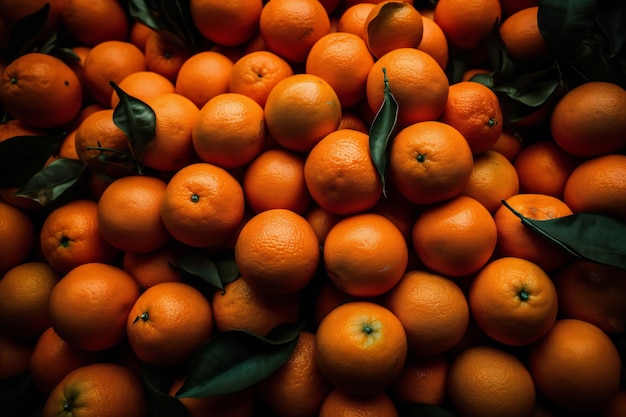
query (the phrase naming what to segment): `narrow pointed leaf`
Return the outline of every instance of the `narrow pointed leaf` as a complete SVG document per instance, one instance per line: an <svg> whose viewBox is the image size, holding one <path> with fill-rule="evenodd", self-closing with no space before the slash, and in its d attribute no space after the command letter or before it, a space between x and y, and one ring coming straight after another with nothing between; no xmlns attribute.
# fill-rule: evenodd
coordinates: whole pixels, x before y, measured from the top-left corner
<svg viewBox="0 0 626 417"><path fill-rule="evenodd" d="M43 168L46 162L50 157L58 148L64 137L62 134L57 136L18 136L10 138L0 142L0 188L15 187L21 186L30 178Z"/></svg>
<svg viewBox="0 0 626 417"><path fill-rule="evenodd" d="M594 19L596 15L596 8L597 0L540 0L537 18L540 32L546 41L548 46L555 56L566 56L573 51L585 38L590 32L594 24Z"/></svg>
<svg viewBox="0 0 626 417"><path fill-rule="evenodd" d="M205 282L223 291L223 285L219 271L215 263L207 254L195 252L187 252L180 254L177 258L177 264L178 268L181 272L193 275L201 279Z"/></svg>
<svg viewBox="0 0 626 417"><path fill-rule="evenodd" d="M167 386L170 381L166 374L162 369L143 364L142 369L142 375L147 397L150 417L188 417L189 414L186 408L180 400L167 394Z"/></svg>
<svg viewBox="0 0 626 417"><path fill-rule="evenodd" d="M29 198L37 202L43 206L47 206L55 201L78 184L85 178L86 166L82 161L71 159L62 158L54 161L27 181L16 193L17 196Z"/></svg>
<svg viewBox="0 0 626 417"><path fill-rule="evenodd" d="M154 30L159 30L163 29L163 26L155 16L148 4L147 0L129 0L129 12L131 17L145 25Z"/></svg>
<svg viewBox="0 0 626 417"><path fill-rule="evenodd" d="M617 267L626 270L626 223L606 215L594 213L580 213L549 220L536 220L527 218L512 208L506 201L501 201L505 206L521 219L522 224L549 240L555 243L576 257Z"/></svg>
<svg viewBox="0 0 626 417"><path fill-rule="evenodd" d="M218 333L200 348L189 367L190 370L181 388L176 394L177 398L194 397L204 397L237 392L252 386L270 375L290 358L297 343L303 324L281 324L265 337L244 330L232 330Z"/></svg>

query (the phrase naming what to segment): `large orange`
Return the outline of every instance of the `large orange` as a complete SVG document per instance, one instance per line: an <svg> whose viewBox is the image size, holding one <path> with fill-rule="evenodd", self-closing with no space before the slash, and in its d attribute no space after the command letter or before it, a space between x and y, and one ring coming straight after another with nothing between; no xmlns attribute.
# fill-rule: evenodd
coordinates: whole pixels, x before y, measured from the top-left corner
<svg viewBox="0 0 626 417"><path fill-rule="evenodd" d="M421 355L409 354L404 367L397 379L392 383L391 392L394 398L407 403L426 404L430 405L443 406L446 399L446 384L450 361L444 353L430 355Z"/></svg>
<svg viewBox="0 0 626 417"><path fill-rule="evenodd" d="M167 32L153 32L146 40L144 48L144 53L146 61L146 66L149 71L160 75L173 82L177 77L180 70L183 64L192 54L192 50L190 46L182 44L179 40L173 39Z"/></svg>
<svg viewBox="0 0 626 417"><path fill-rule="evenodd" d="M79 43L91 46L94 46L100 43L113 40L122 41L126 40L130 30L130 20L124 6L117 1L103 0L64 0L61 15L61 21L68 34Z"/></svg>
<svg viewBox="0 0 626 417"><path fill-rule="evenodd" d="M175 91L191 100L200 109L211 98L219 94L228 92L228 87L234 64L232 60L223 54L219 52L209 50L198 52L192 55L182 64L175 81Z"/></svg>
<svg viewBox="0 0 626 417"><path fill-rule="evenodd" d="M359 416L398 417L398 411L392 398L386 392L381 392L371 395L363 396L351 394L342 389L334 388L327 396L324 401L320 410L319 417L354 417Z"/></svg>
<svg viewBox="0 0 626 417"><path fill-rule="evenodd" d="M494 28L498 22L501 16L501 9L499 0L443 0L438 2L435 8L433 19L441 28L444 32L450 44L457 48L467 50L477 47L489 34Z"/></svg>
<svg viewBox="0 0 626 417"><path fill-rule="evenodd" d="M510 57L515 59L532 60L544 60L550 56L550 51L546 42L539 29L538 20L538 6L532 6L520 10L506 17L502 22L498 29L500 37Z"/></svg>
<svg viewBox="0 0 626 417"><path fill-rule="evenodd" d="M143 101L154 96L167 93L173 93L175 89L173 82L169 80L164 76L149 70L131 73L118 83L118 87L127 94L138 99ZM119 103L119 97L116 91L113 91L110 103L110 108L115 108Z"/></svg>
<svg viewBox="0 0 626 417"><path fill-rule="evenodd" d="M35 240L35 228L33 220L23 211L1 200L0 202L0 274L4 272L26 260L34 246Z"/></svg>
<svg viewBox="0 0 626 417"><path fill-rule="evenodd" d="M251 39L258 29L259 21L264 3L260 0L241 0L224 2L219 0L190 0L189 5L189 11L195 26L202 35L210 41L220 45L231 46L240 45Z"/></svg>
<svg viewBox="0 0 626 417"><path fill-rule="evenodd" d="M379 58L386 53L399 48L416 48L422 40L423 32L423 25L422 16L412 4L402 1L393 1L389 0L379 2L375 6L369 13L365 21L364 26L363 37L369 49L375 57Z"/></svg>

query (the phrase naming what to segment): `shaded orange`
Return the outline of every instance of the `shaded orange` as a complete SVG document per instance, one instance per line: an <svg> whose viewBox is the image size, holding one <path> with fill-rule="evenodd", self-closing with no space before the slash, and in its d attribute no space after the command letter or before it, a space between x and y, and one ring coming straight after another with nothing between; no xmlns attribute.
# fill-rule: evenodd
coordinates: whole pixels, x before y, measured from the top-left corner
<svg viewBox="0 0 626 417"><path fill-rule="evenodd" d="M4 274L8 270L26 260L34 247L35 241L35 226L32 219L22 210L4 201L0 201L0 273Z"/></svg>
<svg viewBox="0 0 626 417"><path fill-rule="evenodd" d="M393 397L400 401L410 403L443 406L446 398L446 391L447 375L450 364L448 357L442 353L426 356L409 354L406 363L397 379L392 383L391 390Z"/></svg>
<svg viewBox="0 0 626 417"><path fill-rule="evenodd" d="M254 412L257 397L255 387L250 387L233 393L203 397L177 397L186 409L189 417L203 417L209 414L214 417L252 417ZM181 387L185 380L185 376L180 376L175 379L169 390L169 395L174 396Z"/></svg>
<svg viewBox="0 0 626 417"><path fill-rule="evenodd" d="M543 60L550 57L550 51L546 42L538 26L538 6L523 8L504 19L498 29L500 37L510 57L514 59L533 60Z"/></svg>
<svg viewBox="0 0 626 417"><path fill-rule="evenodd" d="M364 26L363 37L371 53L377 58L379 58L386 53L399 48L415 48L420 44L423 34L423 27L422 16L411 4L401 1L392 1L388 0L379 2L369 13L365 21Z"/></svg>
<svg viewBox="0 0 626 417"><path fill-rule="evenodd" d="M175 81L175 91L191 100L200 109L208 100L217 95L228 91L228 87L234 64L229 58L219 52L211 51L203 51L194 54L187 59L180 68Z"/></svg>
<svg viewBox="0 0 626 417"><path fill-rule="evenodd" d="M352 417L359 416L398 417L398 411L394 402L390 396L384 392L379 392L375 394L366 396L362 396L351 394L342 389L334 388L327 396L322 405L319 415L319 417Z"/></svg>
<svg viewBox="0 0 626 417"><path fill-rule="evenodd" d="M117 1L103 0L64 0L61 15L61 21L68 34L79 43L90 46L94 46L102 42L114 40L121 41L125 41L130 31L130 20L123 5Z"/></svg>
<svg viewBox="0 0 626 417"><path fill-rule="evenodd" d="M338 22L337 31L340 32L352 33L364 39L365 22L370 12L375 6L373 3L364 2L366 3L357 3L350 6L345 9L339 18Z"/></svg>
<svg viewBox="0 0 626 417"><path fill-rule="evenodd" d="M182 277L176 268L178 264L177 257L180 251L174 244L168 244L160 248L150 252L141 253L133 252L124 252L122 259L122 268L133 277L140 287L142 291L156 284L163 282L177 282L182 281Z"/></svg>
<svg viewBox="0 0 626 417"><path fill-rule="evenodd" d="M429 54L438 62L442 69L446 69L449 57L448 49L448 42L444 33L437 23L433 20L422 15L423 27L423 33L422 38L417 48Z"/></svg>
<svg viewBox="0 0 626 417"><path fill-rule="evenodd" d="M340 123L336 130L343 129L350 129L358 131L365 133L369 133L369 128L365 123L360 116L353 112L349 111L342 111Z"/></svg>
<svg viewBox="0 0 626 417"><path fill-rule="evenodd" d="M368 211L382 215L394 223L405 239L408 245L412 244L411 237L413 226L422 208L407 199L400 193L393 189L387 189L387 195L380 198L376 204Z"/></svg>
<svg viewBox="0 0 626 417"><path fill-rule="evenodd" d="M143 101L155 96L162 94L173 93L175 89L174 84L162 75L155 72L146 70L133 73L127 76L118 83L118 87L127 94L133 97ZM110 107L115 108L119 103L119 97L116 91L113 91L110 102Z"/></svg>
<svg viewBox="0 0 626 417"><path fill-rule="evenodd" d="M316 232L319 241L323 246L327 235L330 230L343 216L329 211L316 204L312 204L304 213L304 216Z"/></svg>
<svg viewBox="0 0 626 417"><path fill-rule="evenodd" d="M29 367L29 361L34 348L32 341L28 340L21 340L12 338L2 333L0 336L0 381L9 380L9 378L15 377L28 371Z"/></svg>
<svg viewBox="0 0 626 417"><path fill-rule="evenodd" d="M484 40L492 30L501 16L501 9L499 0L444 0L436 3L433 19L441 28L446 35L449 43L458 49L468 50L478 46L480 42Z"/></svg>
<svg viewBox="0 0 626 417"><path fill-rule="evenodd" d="M500 136L496 141L491 147L490 149L499 152L506 157L509 161L513 161L522 149L523 145L522 139L515 134L504 129Z"/></svg>
<svg viewBox="0 0 626 417"><path fill-rule="evenodd" d="M155 30L138 20L136 20L131 23L128 38L128 40L136 46L141 50L144 50L148 38L153 32Z"/></svg>
<svg viewBox="0 0 626 417"><path fill-rule="evenodd" d="M189 9L193 23L202 35L210 41L220 45L233 46L243 44L251 39L258 30L259 22L264 3L260 0L241 0L224 2L220 0L192 0L189 4Z"/></svg>
<svg viewBox="0 0 626 417"><path fill-rule="evenodd" d="M190 47L181 44L178 40L173 38L164 32L154 32L147 37L144 48L144 52L146 60L146 65L148 70L163 76L174 83L184 62L192 55L192 51Z"/></svg>

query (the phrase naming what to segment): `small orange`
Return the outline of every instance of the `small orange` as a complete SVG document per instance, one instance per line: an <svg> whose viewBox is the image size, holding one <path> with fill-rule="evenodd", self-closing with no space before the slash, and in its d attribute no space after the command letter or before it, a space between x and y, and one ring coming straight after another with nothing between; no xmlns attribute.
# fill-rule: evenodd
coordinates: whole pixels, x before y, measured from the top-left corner
<svg viewBox="0 0 626 417"><path fill-rule="evenodd" d="M134 20L130 26L130 31L127 39L141 50L144 50L148 38L153 32L155 30L138 20Z"/></svg>
<svg viewBox="0 0 626 417"><path fill-rule="evenodd" d="M165 32L154 32L147 37L144 49L143 48L146 61L146 66L149 71L160 75L174 83L184 62L192 55L192 51L189 46L181 44L181 42Z"/></svg>
<svg viewBox="0 0 626 417"><path fill-rule="evenodd" d="M368 211L374 213L382 215L394 223L404 237L407 244L411 245L411 237L413 226L422 208L407 199L400 193L393 189L388 189L385 197L379 199L377 203Z"/></svg>
<svg viewBox="0 0 626 417"><path fill-rule="evenodd" d="M182 64L175 81L175 92L184 96L191 100L198 108L202 108L209 99L219 94L228 92L228 87L234 65L233 61L221 53L214 51L201 51L192 55Z"/></svg>
<svg viewBox="0 0 626 417"><path fill-rule="evenodd" d="M330 229L344 216L329 211L316 204L312 204L303 214L306 219L311 225L317 234L320 244L323 245Z"/></svg>
<svg viewBox="0 0 626 417"><path fill-rule="evenodd" d="M539 6L534 6L522 9L506 17L502 22L498 29L500 37L510 57L514 59L531 60L544 60L550 57L550 52L548 45L539 29L537 17Z"/></svg>
<svg viewBox="0 0 626 417"><path fill-rule="evenodd" d="M21 340L12 338L0 332L0 381L4 382L6 380L10 381L11 378L16 377L29 371L29 360L32 355L34 347L32 341L28 340Z"/></svg>
<svg viewBox="0 0 626 417"><path fill-rule="evenodd" d="M369 129L364 122L361 117L354 112L348 111L342 111L342 114L339 126L338 126L337 130L342 129L350 129L358 131L365 133L369 133Z"/></svg>
<svg viewBox="0 0 626 417"><path fill-rule="evenodd" d="M183 280L180 272L176 269L177 261L177 257L180 252L179 248L172 243L150 252L139 253L135 252L124 252L122 259L122 268L133 277L140 287L142 291L158 283L165 282L178 282Z"/></svg>
<svg viewBox="0 0 626 417"><path fill-rule="evenodd" d="M358 3L347 7L339 17L337 31L340 32L352 33L364 39L365 23L370 12L376 5L372 3L366 2L364 3Z"/></svg>
<svg viewBox="0 0 626 417"><path fill-rule="evenodd" d="M142 101L160 94L173 93L175 89L173 83L163 76L153 71L138 71L127 76L118 83L118 87L127 94ZM110 103L110 108L115 108L119 103L119 97L116 91L113 91Z"/></svg>
<svg viewBox="0 0 626 417"><path fill-rule="evenodd" d="M468 50L477 47L491 32L498 22L501 16L500 0L444 0L436 3L433 19L441 28L444 32L450 44L459 49Z"/></svg>
<svg viewBox="0 0 626 417"><path fill-rule="evenodd" d="M319 287L315 295L314 318L314 328L316 329L327 314L340 305L350 301L377 301L379 297L363 298L352 296L339 289L333 281L327 277L324 277L319 283Z"/></svg>
<svg viewBox="0 0 626 417"><path fill-rule="evenodd" d="M430 355L419 355L409 354L404 367L397 379L392 383L391 390L393 397L400 401L408 403L423 404L443 406L446 398L446 390L447 376L450 365L450 361L444 353Z"/></svg>
<svg viewBox="0 0 626 417"><path fill-rule="evenodd" d="M91 46L94 46L100 43L113 40L122 41L126 40L130 29L130 20L123 5L116 1L104 0L64 0L60 18L64 28L69 36L79 43Z"/></svg>
<svg viewBox="0 0 626 417"><path fill-rule="evenodd" d="M220 45L229 46L241 45L250 40L258 30L259 21L264 3L260 0L241 0L224 2L219 0L191 0L188 7L193 23L200 33L210 41Z"/></svg>
<svg viewBox="0 0 626 417"><path fill-rule="evenodd" d="M503 155L510 161L514 161L514 160L521 150L524 144L519 136L505 129L504 129L500 136L492 146L490 149L499 152Z"/></svg>
<svg viewBox="0 0 626 417"><path fill-rule="evenodd" d="M402 1L394 1L389 0L379 2L369 13L365 21L363 36L368 48L377 59L386 53L399 48L416 48L422 40L423 32L423 23L421 15L413 5Z"/></svg>
<svg viewBox="0 0 626 417"><path fill-rule="evenodd" d="M4 273L10 269L26 260L34 247L35 241L35 226L33 221L24 211L0 200L0 273Z"/></svg>
<svg viewBox="0 0 626 417"><path fill-rule="evenodd" d="M342 389L334 388L327 396L324 401L320 410L319 417L354 417L358 416L397 417L399 416L396 406L392 398L386 392L379 392L375 394L366 396L362 396L351 394Z"/></svg>
<svg viewBox="0 0 626 417"><path fill-rule="evenodd" d="M355 394L371 396L381 392L391 384L399 375L405 363L407 354L407 342L404 330L400 322L393 313L381 305L366 301L355 301L343 304L332 310L321 322L316 333L315 355L317 364L322 372L335 387Z"/></svg>

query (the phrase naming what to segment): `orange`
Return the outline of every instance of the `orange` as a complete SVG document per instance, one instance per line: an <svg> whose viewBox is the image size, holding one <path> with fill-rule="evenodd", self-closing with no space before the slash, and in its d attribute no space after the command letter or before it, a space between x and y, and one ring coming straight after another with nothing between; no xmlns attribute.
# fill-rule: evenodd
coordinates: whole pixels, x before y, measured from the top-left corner
<svg viewBox="0 0 626 417"><path fill-rule="evenodd" d="M135 72L147 70L144 52L129 41L110 40L99 43L91 48L87 54L84 64L84 74L85 84L84 86L98 103L108 106L110 102L113 89L110 83L111 81L118 84L127 76Z"/></svg>
<svg viewBox="0 0 626 417"><path fill-rule="evenodd" d="M255 387L250 387L233 393L203 397L181 397L177 399L184 405L189 417L202 417L208 415L216 417L252 417L255 407L257 397ZM179 376L173 382L169 390L169 395L174 396L181 387L185 380L185 376Z"/></svg>
<svg viewBox="0 0 626 417"><path fill-rule="evenodd" d="M509 56L514 59L531 60L544 60L550 57L550 51L546 42L539 29L537 18L539 6L535 6L522 9L510 15L504 19L498 29L500 37Z"/></svg>
<svg viewBox="0 0 626 417"><path fill-rule="evenodd" d="M336 93L343 108L351 107L361 101L365 96L365 87L370 68L374 64L374 60L364 40L360 37L350 33L334 32L325 35L314 44L306 57L305 69L306 73L316 75L328 82Z"/></svg>
<svg viewBox="0 0 626 417"><path fill-rule="evenodd" d="M473 167L473 158L471 150L467 142L461 133L449 125L435 121L426 121L413 124L401 130L393 139L391 146L388 170L388 179L397 190L409 200L417 204L430 204L444 201L452 198L462 193L472 173Z"/></svg>
<svg viewBox="0 0 626 417"><path fill-rule="evenodd" d="M246 330L261 336L265 336L278 325L298 322L300 311L300 298L297 293L282 295L270 295L262 293L251 287L245 279L240 278L224 285L224 291L216 291L211 301L216 329L221 332L232 330Z"/></svg>
<svg viewBox="0 0 626 417"><path fill-rule="evenodd" d="M260 0L240 0L227 2L216 0L192 0L189 4L189 10L192 19L195 26L202 35L210 41L220 45L231 46L240 45L250 40L255 34L258 29L259 21L263 7L263 2Z"/></svg>
<svg viewBox="0 0 626 417"><path fill-rule="evenodd" d="M368 211L374 213L382 215L394 223L403 236L407 244L411 245L411 236L413 226L421 209L422 208L407 199L401 194L393 189L387 191L386 197L380 198L376 204Z"/></svg>
<svg viewBox="0 0 626 417"><path fill-rule="evenodd" d="M582 162L581 158L571 155L558 146L553 140L541 140L529 144L520 150L514 161L514 166L519 178L520 190L525 193L531 193L546 194L562 199L566 183L573 170Z"/></svg>
<svg viewBox="0 0 626 417"><path fill-rule="evenodd" d="M100 232L100 225L98 219L98 205L95 201L83 199L77 199L55 208L46 218L41 228L40 237L40 249L48 263L54 268L62 273L66 273L81 264L93 262L112 263L120 252L103 238Z"/></svg>
<svg viewBox="0 0 626 417"><path fill-rule="evenodd" d="M624 208L626 203L626 156L619 154L611 154L592 158L583 162L572 171L565 185L563 200L574 212L592 212L601 213L621 219L626 219Z"/></svg>
<svg viewBox="0 0 626 417"><path fill-rule="evenodd" d="M626 273L623 269L586 260L574 260L555 272L553 279L558 295L559 317L583 320L595 325L608 333L622 333L626 328L626 287L625 283Z"/></svg>
<svg viewBox="0 0 626 417"><path fill-rule="evenodd" d="M359 131L365 133L369 133L369 129L364 122L360 116L353 112L347 111L342 111L342 114L339 126L338 126L337 130L342 129L350 129Z"/></svg>
<svg viewBox="0 0 626 417"><path fill-rule="evenodd" d="M163 76L170 81L175 81L182 65L192 54L190 46L182 45L180 41L163 32L153 32L147 39L144 48L144 52L146 60L146 65L148 70Z"/></svg>
<svg viewBox="0 0 626 417"><path fill-rule="evenodd" d="M322 138L311 150L307 155L304 167L304 178L311 197L318 205L331 212L343 215L358 213L373 207L382 195L382 184L377 170L370 155L369 136L365 133L349 129L341 129L330 133Z"/></svg>
<svg viewBox="0 0 626 417"><path fill-rule="evenodd" d="M213 51L202 51L194 54L187 59L180 68L175 81L175 91L191 100L200 109L208 100L217 95L228 92L228 87L234 64L233 61L221 53Z"/></svg>
<svg viewBox="0 0 626 417"><path fill-rule="evenodd" d="M278 82L270 92L268 96L264 107L266 124L269 132L279 145L290 150L301 152L308 152L326 135L336 130L341 119L341 104L337 95L329 83L317 76L309 74L294 74Z"/></svg>
<svg viewBox="0 0 626 417"><path fill-rule="evenodd" d="M386 53L399 48L414 48L418 46L422 39L423 33L423 27L422 16L411 4L401 1L380 1L369 13L364 24L364 28L363 37L369 49L376 58L379 58Z"/></svg>
<svg viewBox="0 0 626 417"><path fill-rule="evenodd" d="M102 362L88 365L75 369L63 378L50 394L45 402L42 413L43 417L51 417L69 413L73 415L79 413L82 417L112 415L122 417L141 417L147 414L147 403L141 379L129 369L119 364Z"/></svg>
<svg viewBox="0 0 626 417"><path fill-rule="evenodd" d="M148 38L155 30L138 20L134 20L130 25L130 30L128 36L128 40L135 45L141 50L144 50Z"/></svg>
<svg viewBox="0 0 626 417"><path fill-rule="evenodd" d="M598 327L585 321L573 319L559 319L545 337L531 347L528 356L528 367L534 380L539 394L565 411L570 413L599 412L605 409L611 399L618 393L622 366L620 356L614 342Z"/></svg>
<svg viewBox="0 0 626 417"><path fill-rule="evenodd" d="M69 373L75 369L98 361L102 358L100 352L85 351L72 346L60 337L52 327L48 327L40 336L37 340L31 355L28 368L34 384L40 390L45 393L50 393L55 386Z"/></svg>
<svg viewBox="0 0 626 417"><path fill-rule="evenodd" d="M236 242L235 249L235 258L242 277L254 288L263 293L270 294L287 294L297 292L304 288L316 273L321 256L317 236L311 225L300 215L290 210L284 209L269 209L255 215L243 225Z"/></svg>
<svg viewBox="0 0 626 417"><path fill-rule="evenodd" d="M69 132L59 148L57 157L62 158L75 159L79 160L75 144L76 129Z"/></svg>
<svg viewBox="0 0 626 417"><path fill-rule="evenodd" d="M521 150L524 144L523 145L522 139L515 134L504 129L500 136L492 146L490 149L499 152L503 155L510 161L514 161L514 160Z"/></svg>
<svg viewBox="0 0 626 417"><path fill-rule="evenodd" d="M338 22L337 31L340 32L352 33L362 38L365 36L365 23L370 12L375 7L374 3L360 3L354 4L346 8L340 16Z"/></svg>
<svg viewBox="0 0 626 417"><path fill-rule="evenodd" d="M413 227L412 234L413 245L416 253L425 266L438 273L453 277L462 277L476 272L486 264L494 252L496 245L497 235L496 224L487 208L473 198L462 195L447 201L427 207L420 213Z"/></svg>
<svg viewBox="0 0 626 417"><path fill-rule="evenodd" d="M127 94L144 102L149 98L162 94L173 93L175 89L173 83L162 75L155 72L146 70L133 73L127 76L118 83L118 87ZM113 91L110 102L110 107L114 108L118 105L120 100L116 91Z"/></svg>
<svg viewBox="0 0 626 417"><path fill-rule="evenodd" d="M385 68L390 91L394 96L398 104L398 127L402 128L417 122L435 120L440 116L444 109L447 101L449 86L447 77L438 62L426 52L415 48L398 48L380 57L371 68L366 83L366 97L370 108L373 112L377 112L383 103L385 86L383 68Z"/></svg>
<svg viewBox="0 0 626 417"><path fill-rule="evenodd" d="M449 57L448 50L448 42L442 29L432 19L422 16L423 35L420 42L417 47L418 49L427 53L433 57L444 71L447 67Z"/></svg>
<svg viewBox="0 0 626 417"><path fill-rule="evenodd" d="M180 94L173 92L146 98L145 103L154 111L156 118L156 135L145 147L143 155L143 162L146 167L159 171L174 172L197 160L197 156L194 151L192 136L193 129L199 117L200 111L192 101Z"/></svg>
<svg viewBox="0 0 626 417"><path fill-rule="evenodd" d="M242 183L246 204L256 213L271 209L281 208L290 210L300 214L304 213L311 203L311 198L306 185L304 173L305 159L303 155L285 149L277 148L263 151L246 167Z"/></svg>
<svg viewBox="0 0 626 417"><path fill-rule="evenodd" d="M98 221L100 233L104 239L114 247L122 251L147 252L155 250L167 244L171 237L161 219L160 210L165 198L166 188L166 182L156 177L140 175L131 175L116 180L105 189L98 202Z"/></svg>
<svg viewBox="0 0 626 417"><path fill-rule="evenodd" d="M546 271L551 271L565 264L570 258L570 254L552 242L541 236L521 223L521 219L503 205L493 214L497 229L497 235L496 256L510 256L523 258L536 264ZM551 196L542 194L516 194L505 201L516 211L527 218L535 220L548 220L567 216L572 214L571 209L561 200Z"/></svg>
<svg viewBox="0 0 626 417"><path fill-rule="evenodd" d="M595 81L584 83L568 91L556 104L550 118L550 127L552 135L557 144L567 152L575 155L587 157L597 156L612 153L626 145L626 136L624 132L626 128L626 91L618 85L606 82Z"/></svg>
<svg viewBox="0 0 626 417"><path fill-rule="evenodd" d="M538 6L539 0L500 0L500 3L502 11L502 16L507 17L521 10L531 7Z"/></svg>
<svg viewBox="0 0 626 417"><path fill-rule="evenodd" d="M332 389L331 385L321 373L317 365L315 350L316 337L314 333L307 331L301 331L294 351L286 362L272 374L257 384L261 399L278 415L285 417L296 417L317 415L326 397Z"/></svg>
<svg viewBox="0 0 626 417"><path fill-rule="evenodd" d="M308 53L314 43L324 35L330 32L330 20L324 7L318 0L274 0L273 2L265 4L259 18L259 28L261 36L269 51L273 52L292 63L304 63Z"/></svg>
<svg viewBox="0 0 626 417"><path fill-rule="evenodd" d="M54 288L49 298L49 310L52 326L59 336L73 346L80 349L94 351L106 349L114 346L126 338L126 320L132 306L139 295L139 289L137 284L128 273L113 265L98 263L88 263L77 267L66 274Z"/></svg>
<svg viewBox="0 0 626 417"><path fill-rule="evenodd" d="M33 52L22 55L8 64L2 73L0 84L0 100L8 113L25 124L37 128L56 128L68 123L79 113L82 103L83 88L76 73L66 64L58 58L51 55Z"/></svg>
<svg viewBox="0 0 626 417"><path fill-rule="evenodd" d="M467 50L477 47L488 35L494 28L501 16L501 9L499 0L444 0L436 3L433 19L439 25L446 35L449 43L453 46L460 49Z"/></svg>
<svg viewBox="0 0 626 417"><path fill-rule="evenodd" d="M381 392L367 396L360 396L352 394L340 389L334 388L327 396L322 405L319 415L319 417L354 417L358 416L369 417L398 417L398 411L395 404L390 396L386 392Z"/></svg>
<svg viewBox="0 0 626 417"><path fill-rule="evenodd" d="M254 159L264 149L267 133L263 108L253 99L242 94L234 93L224 93L211 98L200 110L197 121L193 126L192 135L193 147L201 160L228 169L240 168Z"/></svg>
<svg viewBox="0 0 626 417"><path fill-rule="evenodd" d="M373 396L387 388L401 372L407 357L407 342L404 330L400 322L393 313L381 305L366 301L355 301L340 305L327 314L317 329L315 349L316 362L323 374L337 388L360 395Z"/></svg>
<svg viewBox="0 0 626 417"><path fill-rule="evenodd" d="M183 168L176 172L168 182L161 208L161 217L167 229L174 238L184 244L196 247L205 247L219 245L238 227L243 218L245 203L242 187L230 173L222 168L208 163L194 163Z"/></svg>
<svg viewBox="0 0 626 417"><path fill-rule="evenodd" d="M450 361L444 353L430 355L419 355L409 354L404 367L397 379L392 383L391 392L394 398L405 403L426 404L430 405L443 406L446 398L446 389L447 375L450 364Z"/></svg>
<svg viewBox="0 0 626 417"><path fill-rule="evenodd" d="M61 15L61 21L67 33L78 43L93 46L103 42L112 40L123 41L127 38L130 30L130 21L124 6L120 3L116 1L106 0L64 0Z"/></svg>
<svg viewBox="0 0 626 417"><path fill-rule="evenodd" d="M472 81L472 79L475 75L484 74L489 74L492 72L488 69L484 68L469 68L464 71L462 76L461 81Z"/></svg>
<svg viewBox="0 0 626 417"><path fill-rule="evenodd" d="M35 228L33 220L21 210L3 201L0 201L0 273L4 273L10 269L26 260L34 247L35 241Z"/></svg>
<svg viewBox="0 0 626 417"><path fill-rule="evenodd" d="M475 346L462 351L452 360L448 374L448 395L454 411L461 417L491 417L500 416L521 417L531 415L535 407L536 399L535 386L530 374L522 362L509 352L495 347L487 346Z"/></svg>
<svg viewBox="0 0 626 417"><path fill-rule="evenodd" d="M8 270L0 280L0 328L3 333L14 338L37 338L50 324L50 315L48 309L48 301L54 288L61 278L60 274L47 263L38 261L32 261L19 264Z"/></svg>
<svg viewBox="0 0 626 417"><path fill-rule="evenodd" d="M0 332L0 381L10 380L10 378L18 376L27 372L29 365L29 360L33 351L33 343L28 340L21 340L12 338Z"/></svg>
<svg viewBox="0 0 626 417"><path fill-rule="evenodd" d="M155 366L174 365L180 365L194 353L211 335L213 331L213 321L211 308L208 300L200 291L189 284L181 282L162 282L154 285L145 290L136 301L129 312L126 328L127 337L133 351L141 361Z"/></svg>
<svg viewBox="0 0 626 417"><path fill-rule="evenodd" d="M18 136L31 136L44 135L45 133L44 129L40 129L32 127L17 119L12 119L0 124L0 142L4 141L4 140Z"/></svg>
<svg viewBox="0 0 626 417"><path fill-rule="evenodd" d="M493 150L487 150L479 154L474 156L474 160L473 169L469 179L464 189L461 194L475 199L488 209L493 214L501 205L501 201L519 193L520 187L520 182L517 171L514 166L505 156L498 152Z"/></svg>
<svg viewBox="0 0 626 417"><path fill-rule="evenodd" d="M339 289L333 281L327 277L323 277L323 279L319 282L319 286L315 295L315 303L313 316L314 318L314 328L316 329L327 314L340 305L350 301L378 301L379 297L365 298L355 297L348 294Z"/></svg>
<svg viewBox="0 0 626 417"><path fill-rule="evenodd" d="M324 242L323 258L325 270L330 278L340 290L352 296L359 297L371 297L380 295L388 291L398 283L402 277L408 262L408 250L406 242L402 234L393 222L380 214L370 213L360 213L345 217L337 222L329 231Z"/></svg>
<svg viewBox="0 0 626 417"><path fill-rule="evenodd" d="M343 216L329 211L316 204L312 204L303 214L306 219L311 225L315 231L321 245L323 245L330 230Z"/></svg>
<svg viewBox="0 0 626 417"><path fill-rule="evenodd" d="M179 271L174 267L178 265L177 258L180 251L176 246L170 243L160 248L150 252L141 253L133 252L124 252L122 259L122 268L133 277L140 287L142 291L158 283L165 282L175 282L182 281L182 277Z"/></svg>

